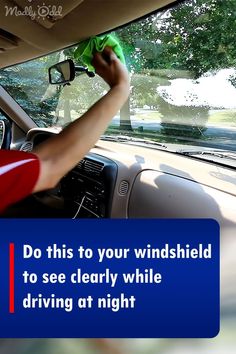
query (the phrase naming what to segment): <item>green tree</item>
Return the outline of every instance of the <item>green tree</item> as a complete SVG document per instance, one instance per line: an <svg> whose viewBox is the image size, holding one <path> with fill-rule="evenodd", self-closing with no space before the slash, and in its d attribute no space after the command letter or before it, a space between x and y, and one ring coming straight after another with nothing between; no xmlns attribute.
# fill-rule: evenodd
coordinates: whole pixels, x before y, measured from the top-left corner
<svg viewBox="0 0 236 354"><path fill-rule="evenodd" d="M0 71L0 80L1 84L9 93L31 117L39 126L51 126L53 119L53 115L51 114L56 108L59 97L59 91L55 86L50 95L45 94L49 88L48 77L48 68L57 61L58 55L53 55L35 60L10 68Z"/></svg>
<svg viewBox="0 0 236 354"><path fill-rule="evenodd" d="M167 132L167 121L175 121L188 115L190 125L192 124L193 135L202 134L204 124L208 118L208 107L196 108L187 106L180 109L176 106L168 104L166 100L157 97L155 88L150 88L150 76L147 71L159 70L190 71L192 78L196 79L208 72L212 73L223 68L230 68L235 67L236 58L235 33L232 29L236 26L236 0L189 0L181 3L165 11L160 12L140 22L136 22L127 28L119 30L117 34L123 46L128 59L127 61L132 73L139 74L139 78L134 79L135 83L133 90L134 98L131 98L131 103L144 103L149 105L152 98L155 105L159 100L159 110L163 117L163 124ZM232 75L230 79L232 85L236 86L236 75ZM145 73L146 80L141 76ZM171 78L165 77L167 82ZM145 89L140 89L141 85Z"/></svg>
<svg viewBox="0 0 236 354"><path fill-rule="evenodd" d="M231 30L236 26L236 0L208 0L192 0L184 2L170 10L163 13L161 17L157 19L156 24L157 31L156 35L163 45L163 50L160 54L158 66L163 62L163 69L166 63L176 69L187 69L193 72L196 78L209 71L230 67L234 67L236 63L235 31Z"/></svg>

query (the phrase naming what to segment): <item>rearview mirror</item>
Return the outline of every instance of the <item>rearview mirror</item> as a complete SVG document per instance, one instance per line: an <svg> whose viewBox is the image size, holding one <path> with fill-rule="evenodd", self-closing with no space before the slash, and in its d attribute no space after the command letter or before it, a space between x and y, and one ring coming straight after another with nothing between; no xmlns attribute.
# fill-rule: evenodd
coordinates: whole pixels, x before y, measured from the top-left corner
<svg viewBox="0 0 236 354"><path fill-rule="evenodd" d="M54 84L59 85L68 83L74 80L75 76L75 67L73 61L70 59L64 61L54 65L53 66L49 68L49 80L50 84Z"/></svg>

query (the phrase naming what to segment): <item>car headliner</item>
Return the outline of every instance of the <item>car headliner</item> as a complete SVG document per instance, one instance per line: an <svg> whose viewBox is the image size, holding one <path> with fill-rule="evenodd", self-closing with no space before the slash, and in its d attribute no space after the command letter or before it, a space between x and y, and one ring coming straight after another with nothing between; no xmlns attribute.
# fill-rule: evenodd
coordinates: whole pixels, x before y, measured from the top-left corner
<svg viewBox="0 0 236 354"><path fill-rule="evenodd" d="M29 60L72 45L93 35L103 33L112 29L123 25L133 20L143 16L175 1L176 0L79 0L2 0L0 8L0 68ZM43 5L51 9L53 5L62 7L60 15L49 18L45 18L36 15L34 20L28 14L34 13L38 14L39 8ZM28 9L31 8L27 15L23 15L23 10Z"/></svg>

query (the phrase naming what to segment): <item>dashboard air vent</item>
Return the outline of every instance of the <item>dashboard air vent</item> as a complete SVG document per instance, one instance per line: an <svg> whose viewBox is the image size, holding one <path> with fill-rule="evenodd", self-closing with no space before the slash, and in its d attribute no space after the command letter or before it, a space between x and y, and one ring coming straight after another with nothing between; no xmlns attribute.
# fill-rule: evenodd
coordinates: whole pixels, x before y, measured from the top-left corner
<svg viewBox="0 0 236 354"><path fill-rule="evenodd" d="M33 143L31 142L26 142L24 143L23 143L20 149L20 151L29 152L31 152L33 148Z"/></svg>
<svg viewBox="0 0 236 354"><path fill-rule="evenodd" d="M96 162L91 160L85 159L84 166L84 171L87 171L85 172L95 174L99 176L102 171L104 167L104 164L102 163Z"/></svg>
<svg viewBox="0 0 236 354"><path fill-rule="evenodd" d="M122 182L121 180L118 191L120 195L124 196L128 193L129 187L129 183L125 180L123 180Z"/></svg>
<svg viewBox="0 0 236 354"><path fill-rule="evenodd" d="M84 161L86 160L82 159L78 164L77 167L80 169L84 168L83 167Z"/></svg>

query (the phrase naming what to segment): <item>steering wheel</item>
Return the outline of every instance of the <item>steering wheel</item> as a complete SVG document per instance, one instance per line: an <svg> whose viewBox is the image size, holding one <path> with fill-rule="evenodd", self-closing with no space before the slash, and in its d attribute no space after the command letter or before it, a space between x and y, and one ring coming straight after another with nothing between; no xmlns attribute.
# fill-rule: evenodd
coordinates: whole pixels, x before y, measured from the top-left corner
<svg viewBox="0 0 236 354"><path fill-rule="evenodd" d="M1 145L1 149L5 149L9 150L10 148L12 137L12 130L11 123L7 120L1 120L2 125L2 129L3 137Z"/></svg>

